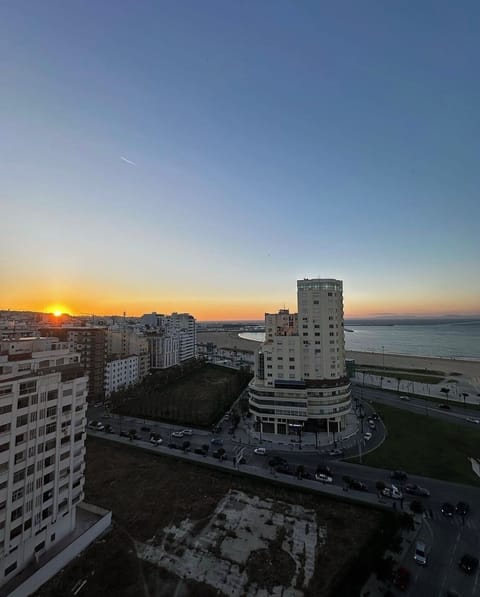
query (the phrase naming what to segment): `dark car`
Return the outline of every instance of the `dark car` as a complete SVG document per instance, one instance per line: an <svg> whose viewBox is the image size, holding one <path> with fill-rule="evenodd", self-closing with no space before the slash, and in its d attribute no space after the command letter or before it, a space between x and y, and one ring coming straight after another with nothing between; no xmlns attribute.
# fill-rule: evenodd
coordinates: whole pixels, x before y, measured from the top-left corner
<svg viewBox="0 0 480 597"><path fill-rule="evenodd" d="M415 484L406 484L403 489L407 493L411 495L422 497L429 497L430 495L430 491L425 488L419 486Z"/></svg>
<svg viewBox="0 0 480 597"><path fill-rule="evenodd" d="M109 434L113 433L112 425L106 424L104 428L104 432Z"/></svg>
<svg viewBox="0 0 480 597"><path fill-rule="evenodd" d="M352 479L350 482L350 488L353 489L360 491L364 491L364 492L368 491L366 484L358 480Z"/></svg>
<svg viewBox="0 0 480 597"><path fill-rule="evenodd" d="M455 512L461 516L466 516L469 512L469 505L463 501L459 501L457 505L455 510L457 511Z"/></svg>
<svg viewBox="0 0 480 597"><path fill-rule="evenodd" d="M376 413L373 414L368 418L373 420L375 421L379 420L379 415Z"/></svg>
<svg viewBox="0 0 480 597"><path fill-rule="evenodd" d="M126 438L130 437L129 433L125 431L122 431L122 429L119 433L120 436L123 437L128 437Z"/></svg>
<svg viewBox="0 0 480 597"><path fill-rule="evenodd" d="M219 445L219 446L223 445L223 440L219 438L214 438L210 440L210 443L213 445Z"/></svg>
<svg viewBox="0 0 480 597"><path fill-rule="evenodd" d="M201 455L205 456L207 452L204 449L200 448L195 448L194 451L195 454Z"/></svg>
<svg viewBox="0 0 480 597"><path fill-rule="evenodd" d="M168 444L168 448L177 449L177 444L172 442Z"/></svg>
<svg viewBox="0 0 480 597"><path fill-rule="evenodd" d="M471 574L475 572L478 566L479 562L478 558L475 557L469 554L464 554L460 560L459 565L467 574Z"/></svg>
<svg viewBox="0 0 480 597"><path fill-rule="evenodd" d="M287 461L283 458L278 456L274 456L274 457L270 459L269 464L270 467L275 467L281 465L287 465Z"/></svg>
<svg viewBox="0 0 480 597"><path fill-rule="evenodd" d="M441 403L439 406L440 409L447 410L451 410L451 407L449 405L445 403Z"/></svg>
<svg viewBox="0 0 480 597"><path fill-rule="evenodd" d="M276 472L289 475L292 475L293 473L287 464L281 464L283 465L279 465L275 468Z"/></svg>
<svg viewBox="0 0 480 597"><path fill-rule="evenodd" d="M216 450L212 452L212 456L215 458L220 459L223 457L224 453L222 450Z"/></svg>
<svg viewBox="0 0 480 597"><path fill-rule="evenodd" d="M400 470L396 470L392 472L390 476L391 478L397 481L406 481L408 478L408 474L403 471Z"/></svg>
<svg viewBox="0 0 480 597"><path fill-rule="evenodd" d="M446 517L449 518L453 517L455 511L454 506L450 503L447 502L442 505L441 510L442 514Z"/></svg>
<svg viewBox="0 0 480 597"><path fill-rule="evenodd" d="M393 580L393 584L402 591L406 590L410 582L411 574L406 568L400 567L396 572Z"/></svg>
<svg viewBox="0 0 480 597"><path fill-rule="evenodd" d="M302 479L311 480L315 479L314 478L314 475L311 473L307 471L304 471L301 475Z"/></svg>

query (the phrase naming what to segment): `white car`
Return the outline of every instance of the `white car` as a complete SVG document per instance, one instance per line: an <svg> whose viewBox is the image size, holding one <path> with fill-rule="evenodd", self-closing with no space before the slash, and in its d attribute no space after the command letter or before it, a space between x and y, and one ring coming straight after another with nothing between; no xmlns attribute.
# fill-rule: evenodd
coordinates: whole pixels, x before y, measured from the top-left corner
<svg viewBox="0 0 480 597"><path fill-rule="evenodd" d="M193 436L191 435L193 435L193 431L190 429L185 429L182 431L183 435Z"/></svg>
<svg viewBox="0 0 480 597"><path fill-rule="evenodd" d="M182 431L176 431L172 433L172 437L177 438L183 438L184 436L184 432Z"/></svg>
<svg viewBox="0 0 480 597"><path fill-rule="evenodd" d="M465 419L467 420L466 421L476 424L480 424L480 420L479 419L471 418L473 417L469 417Z"/></svg>
<svg viewBox="0 0 480 597"><path fill-rule="evenodd" d="M315 479L318 481L325 483L331 483L333 482L333 478L329 475L327 475L323 473L316 473L315 475Z"/></svg>
<svg viewBox="0 0 480 597"><path fill-rule="evenodd" d="M157 446L162 444L163 442L162 438L153 436L151 436L149 442L150 440L150 443Z"/></svg>
<svg viewBox="0 0 480 597"><path fill-rule="evenodd" d="M385 487L382 491L382 495L389 498L396 499L402 499L403 495L401 491L394 485L393 485L389 487Z"/></svg>
<svg viewBox="0 0 480 597"><path fill-rule="evenodd" d="M266 449L262 447L259 447L254 449L254 453L258 455L265 455L266 453Z"/></svg>
<svg viewBox="0 0 480 597"><path fill-rule="evenodd" d="M372 438L372 434L371 432L367 432L366 434L365 432L364 439L368 441L369 440Z"/></svg>
<svg viewBox="0 0 480 597"><path fill-rule="evenodd" d="M410 401L410 398L408 396L402 395L404 396L400 396L400 400L405 401Z"/></svg>

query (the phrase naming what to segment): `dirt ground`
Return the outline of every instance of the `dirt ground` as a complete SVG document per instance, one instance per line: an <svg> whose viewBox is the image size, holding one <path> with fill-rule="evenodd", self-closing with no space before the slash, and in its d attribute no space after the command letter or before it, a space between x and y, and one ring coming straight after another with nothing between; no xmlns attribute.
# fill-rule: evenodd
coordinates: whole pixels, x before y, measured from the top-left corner
<svg viewBox="0 0 480 597"><path fill-rule="evenodd" d="M188 518L197 521L200 527L209 520L219 501L232 488L250 494L298 505L315 510L318 518L328 525L327 543L318 551L315 572L306 595L328 596L346 571L354 567L359 556L380 533L385 515L374 510L321 498L315 495L278 487L199 466L187 464L168 457L151 455L131 447L111 443L106 440L87 438L86 501L112 510L114 523L112 531L99 540L86 552L37 592L38 597L58 597L71 594L72 588L78 580L87 579L86 587L79 593L79 597L132 596L165 597L174 595L178 597L207 597L223 594L207 585L183 580L136 557L133 540L143 541L162 536L164 528ZM272 574L272 569L265 569L265 577ZM258 558L256 565L261 566L262 558Z"/></svg>

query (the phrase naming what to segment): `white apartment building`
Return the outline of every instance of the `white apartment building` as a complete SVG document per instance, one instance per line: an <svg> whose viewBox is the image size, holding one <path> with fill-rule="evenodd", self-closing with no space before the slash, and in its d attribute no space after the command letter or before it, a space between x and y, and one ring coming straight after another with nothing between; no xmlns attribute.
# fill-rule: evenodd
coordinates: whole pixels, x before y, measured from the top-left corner
<svg viewBox="0 0 480 597"><path fill-rule="evenodd" d="M147 374L150 368L150 363L149 344L147 339L140 331L127 327L113 327L108 329L107 334L107 358L118 357L123 358L134 355L138 355L138 380L141 381Z"/></svg>
<svg viewBox="0 0 480 597"><path fill-rule="evenodd" d="M332 279L305 279L297 281L298 313L293 314L284 309L275 314L265 314L266 339L256 355L255 376L249 387L250 397L250 407L259 429L265 432L286 434L301 429L305 431L331 431L340 432L345 426L345 418L351 407L351 396L349 380L346 375L343 318L343 285L341 281Z"/></svg>
<svg viewBox="0 0 480 597"><path fill-rule="evenodd" d="M31 562L38 558L73 531L76 521L76 506L83 498L85 445L85 418L88 381L79 362L79 354L70 352L66 342L51 338L32 338L0 342L0 585L6 583Z"/></svg>
<svg viewBox="0 0 480 597"><path fill-rule="evenodd" d="M180 364L179 355L179 339L175 336L154 335L148 337L150 357L150 367L153 369L162 369L174 366Z"/></svg>
<svg viewBox="0 0 480 597"><path fill-rule="evenodd" d="M148 322L149 327L155 330L154 334L148 336L151 368L164 368L180 364L183 362L196 357L196 322L194 317L187 313L173 313L170 315L160 315L154 313L142 316L142 322Z"/></svg>
<svg viewBox="0 0 480 597"><path fill-rule="evenodd" d="M108 360L106 364L105 377L105 396L109 397L111 393L139 382L139 357L136 355L132 355L124 358Z"/></svg>

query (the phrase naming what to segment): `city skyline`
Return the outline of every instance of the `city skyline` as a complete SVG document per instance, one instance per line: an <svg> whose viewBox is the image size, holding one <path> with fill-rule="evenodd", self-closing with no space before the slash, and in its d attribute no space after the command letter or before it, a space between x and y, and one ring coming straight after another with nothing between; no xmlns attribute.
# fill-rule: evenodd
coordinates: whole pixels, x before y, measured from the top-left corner
<svg viewBox="0 0 480 597"><path fill-rule="evenodd" d="M74 7L51 1L40 4L3 3L0 9L0 29L4 59L4 88L0 101L2 192L3 217L0 309L139 315L150 312L190 312L199 320L261 320L266 312L296 307L290 281L308 277L337 278L344 281L345 318L390 315L477 315L480 311L480 278L477 274L480 243L476 228L480 216L478 154L480 147L478 104L480 82L475 75L479 46L480 8L471 1L456 7L444 1L386 8L376 1L322 7L315 2L247 4L215 2L90 4Z"/></svg>

